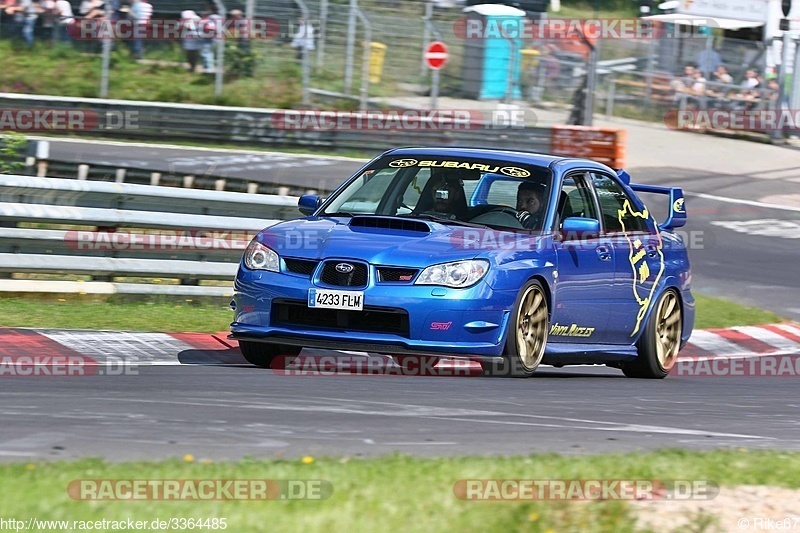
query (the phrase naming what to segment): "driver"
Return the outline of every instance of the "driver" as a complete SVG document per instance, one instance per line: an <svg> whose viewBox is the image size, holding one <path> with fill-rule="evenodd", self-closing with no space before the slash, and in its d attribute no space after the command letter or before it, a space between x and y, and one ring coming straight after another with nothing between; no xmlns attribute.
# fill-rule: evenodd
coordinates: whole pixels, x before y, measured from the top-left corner
<svg viewBox="0 0 800 533"><path fill-rule="evenodd" d="M543 220L545 203L544 198L545 192L545 188L544 184L531 181L525 181L519 185L517 193L517 218L525 229L532 229L541 226Z"/></svg>

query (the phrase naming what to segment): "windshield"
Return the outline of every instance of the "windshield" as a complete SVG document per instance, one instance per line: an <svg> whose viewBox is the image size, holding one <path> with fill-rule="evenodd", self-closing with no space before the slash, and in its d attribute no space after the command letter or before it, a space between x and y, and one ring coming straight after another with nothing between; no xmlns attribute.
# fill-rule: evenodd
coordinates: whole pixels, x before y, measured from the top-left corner
<svg viewBox="0 0 800 533"><path fill-rule="evenodd" d="M545 220L552 178L550 170L544 167L473 158L437 158L428 156L408 157L390 156L379 160L332 198L320 216L378 215L428 219L446 223L473 223L501 229L542 231Z"/></svg>

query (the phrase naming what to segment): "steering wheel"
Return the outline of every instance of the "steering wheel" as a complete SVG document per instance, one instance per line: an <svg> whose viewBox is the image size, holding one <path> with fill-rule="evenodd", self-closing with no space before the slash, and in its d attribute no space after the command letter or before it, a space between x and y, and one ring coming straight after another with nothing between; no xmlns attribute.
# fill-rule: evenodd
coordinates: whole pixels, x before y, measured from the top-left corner
<svg viewBox="0 0 800 533"><path fill-rule="evenodd" d="M515 218L517 218L518 213L516 209L506 206L499 206L491 209L486 213L501 212L509 215Z"/></svg>

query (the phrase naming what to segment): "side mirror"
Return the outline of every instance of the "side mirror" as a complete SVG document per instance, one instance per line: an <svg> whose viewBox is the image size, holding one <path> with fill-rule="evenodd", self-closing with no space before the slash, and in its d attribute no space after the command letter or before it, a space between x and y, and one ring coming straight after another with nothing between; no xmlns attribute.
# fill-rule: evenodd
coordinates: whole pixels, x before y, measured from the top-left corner
<svg viewBox="0 0 800 533"><path fill-rule="evenodd" d="M321 204L322 200L319 196L315 195L304 195L299 198L298 205L299 210L305 215L309 215L313 214Z"/></svg>
<svg viewBox="0 0 800 533"><path fill-rule="evenodd" d="M600 229L600 224L598 220L590 218L578 217L567 217L562 224L561 233L564 241L599 237Z"/></svg>

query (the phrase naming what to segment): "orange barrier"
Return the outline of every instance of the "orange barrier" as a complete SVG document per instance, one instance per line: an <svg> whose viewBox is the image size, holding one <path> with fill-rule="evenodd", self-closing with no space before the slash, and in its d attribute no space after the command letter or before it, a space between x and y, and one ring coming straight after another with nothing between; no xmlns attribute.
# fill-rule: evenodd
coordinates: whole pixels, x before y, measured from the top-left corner
<svg viewBox="0 0 800 533"><path fill-rule="evenodd" d="M568 156L591 159L607 165L612 168L617 169L624 167L626 137L628 132L624 129L561 125L556 125L551 127L551 152L556 155Z"/></svg>

